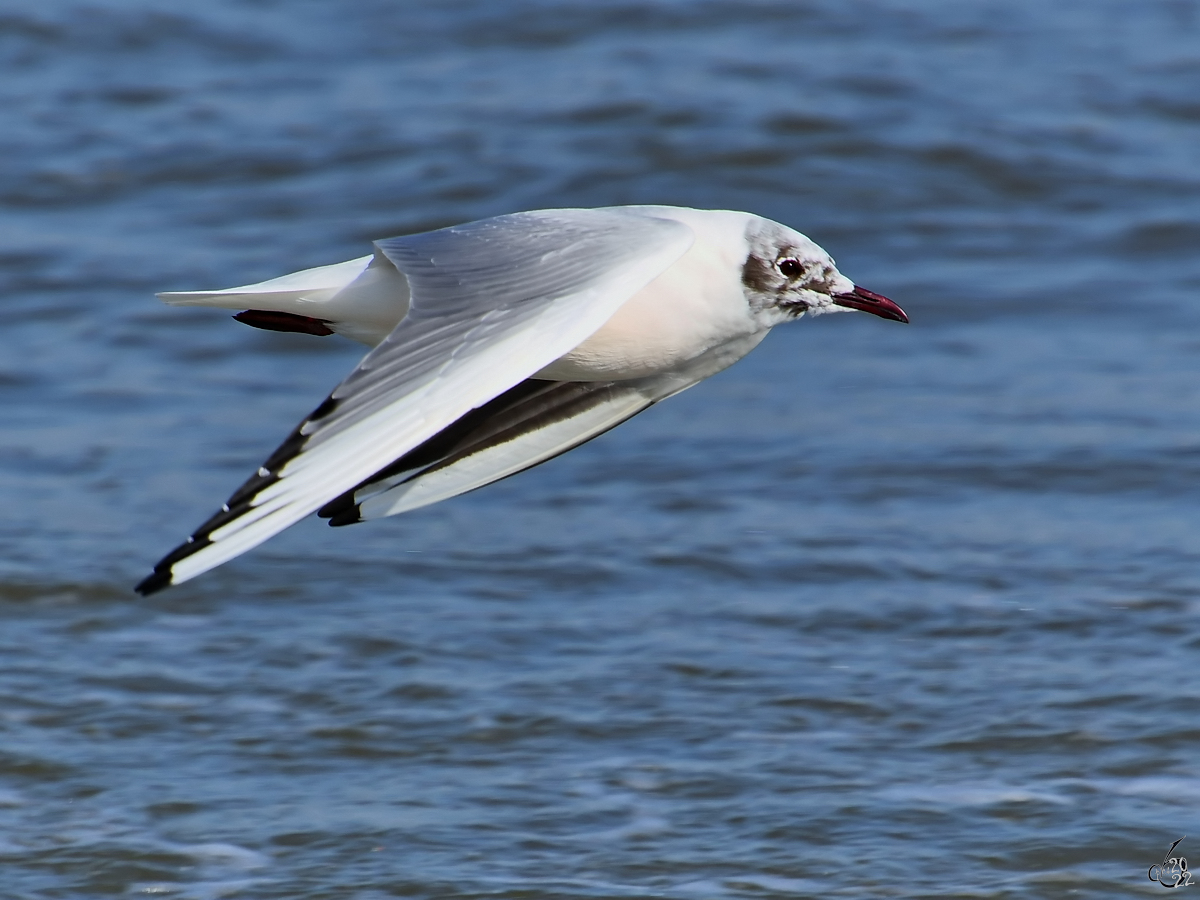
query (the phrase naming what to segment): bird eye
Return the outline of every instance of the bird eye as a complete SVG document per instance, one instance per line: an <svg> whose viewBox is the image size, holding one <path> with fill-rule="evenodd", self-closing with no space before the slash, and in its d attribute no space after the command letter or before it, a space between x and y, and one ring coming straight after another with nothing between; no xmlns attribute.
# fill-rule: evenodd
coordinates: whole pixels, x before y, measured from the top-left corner
<svg viewBox="0 0 1200 900"><path fill-rule="evenodd" d="M782 274L788 277L793 277L802 274L804 270L800 262L794 258L785 258L777 261L777 267Z"/></svg>

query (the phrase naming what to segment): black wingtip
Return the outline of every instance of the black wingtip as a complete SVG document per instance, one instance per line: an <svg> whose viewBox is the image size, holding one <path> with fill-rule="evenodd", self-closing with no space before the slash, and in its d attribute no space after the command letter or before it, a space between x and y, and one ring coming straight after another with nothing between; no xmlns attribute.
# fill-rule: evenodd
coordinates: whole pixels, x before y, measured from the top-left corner
<svg viewBox="0 0 1200 900"><path fill-rule="evenodd" d="M329 517L329 525L332 527L339 527L356 524L362 521L360 513L360 507L356 505L348 509L337 512Z"/></svg>
<svg viewBox="0 0 1200 900"><path fill-rule="evenodd" d="M325 519L330 519L356 507L356 503L354 497L357 488L346 492L328 502L317 511L318 517Z"/></svg>
<svg viewBox="0 0 1200 900"><path fill-rule="evenodd" d="M134 590L142 596L148 596L162 590L171 585L172 581L172 576L169 569L156 570L147 577L137 584Z"/></svg>

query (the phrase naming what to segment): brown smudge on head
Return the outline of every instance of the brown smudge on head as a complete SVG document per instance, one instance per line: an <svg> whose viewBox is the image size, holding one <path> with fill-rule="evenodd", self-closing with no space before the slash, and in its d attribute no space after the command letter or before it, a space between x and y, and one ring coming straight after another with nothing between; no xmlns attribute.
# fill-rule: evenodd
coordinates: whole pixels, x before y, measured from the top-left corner
<svg viewBox="0 0 1200 900"><path fill-rule="evenodd" d="M766 260L752 253L747 258L742 271L742 284L752 290L762 293L771 293L779 287L779 277L775 270L773 261Z"/></svg>

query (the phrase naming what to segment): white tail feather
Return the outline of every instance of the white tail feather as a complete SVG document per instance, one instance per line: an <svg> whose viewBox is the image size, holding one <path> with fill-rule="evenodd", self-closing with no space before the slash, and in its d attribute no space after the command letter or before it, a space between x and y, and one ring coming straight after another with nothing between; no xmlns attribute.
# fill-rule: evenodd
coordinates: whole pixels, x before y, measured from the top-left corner
<svg viewBox="0 0 1200 900"><path fill-rule="evenodd" d="M332 331L375 347L407 314L409 298L407 279L380 253L336 264L308 269L255 284L213 291L167 292L156 294L166 304L178 306L202 306L239 310L259 310L281 312L320 319L327 322Z"/></svg>

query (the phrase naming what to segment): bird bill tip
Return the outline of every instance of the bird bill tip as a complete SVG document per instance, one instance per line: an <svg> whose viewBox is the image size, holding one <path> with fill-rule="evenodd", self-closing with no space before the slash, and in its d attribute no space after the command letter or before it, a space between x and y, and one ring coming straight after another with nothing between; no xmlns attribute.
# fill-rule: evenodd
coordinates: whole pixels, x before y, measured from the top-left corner
<svg viewBox="0 0 1200 900"><path fill-rule="evenodd" d="M833 295L833 301L835 305L869 313L887 319L904 323L909 323L909 317L898 304L884 296L856 285L852 291Z"/></svg>

